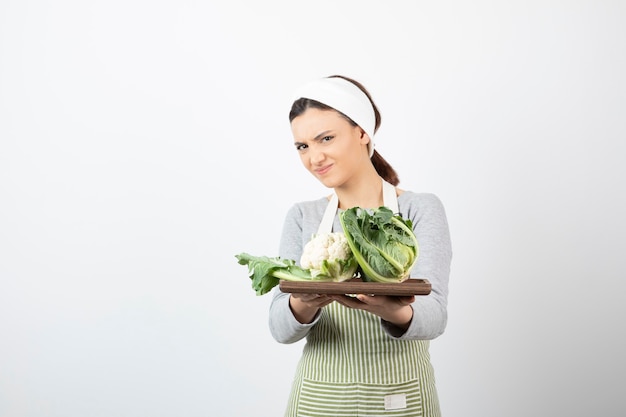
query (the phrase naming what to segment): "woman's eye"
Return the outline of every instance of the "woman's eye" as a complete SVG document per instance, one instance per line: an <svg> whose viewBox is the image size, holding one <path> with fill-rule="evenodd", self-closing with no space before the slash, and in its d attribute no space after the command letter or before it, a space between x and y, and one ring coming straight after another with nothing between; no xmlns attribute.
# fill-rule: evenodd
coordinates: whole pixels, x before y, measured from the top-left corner
<svg viewBox="0 0 626 417"><path fill-rule="evenodd" d="M333 136L326 136L322 138L321 141L323 142L327 142L333 139Z"/></svg>
<svg viewBox="0 0 626 417"><path fill-rule="evenodd" d="M296 150L298 151L302 151L306 149L307 147L307 145L303 144L298 144L300 145L296 145Z"/></svg>

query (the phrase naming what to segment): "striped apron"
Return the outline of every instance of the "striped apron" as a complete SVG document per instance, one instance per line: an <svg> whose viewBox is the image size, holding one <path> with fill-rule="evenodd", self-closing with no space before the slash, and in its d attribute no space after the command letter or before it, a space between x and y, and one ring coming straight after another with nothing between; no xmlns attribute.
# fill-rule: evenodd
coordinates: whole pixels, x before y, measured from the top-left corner
<svg viewBox="0 0 626 417"><path fill-rule="evenodd" d="M358 416L439 417L440 413L432 366L430 361L428 341L394 339L382 330L379 317L362 310L348 308L336 303L332 303L322 309L319 320L308 334L301 359L298 364L285 417L354 417ZM338 207L337 196L332 196L318 232L330 232ZM395 188L383 180L384 205L398 213Z"/></svg>

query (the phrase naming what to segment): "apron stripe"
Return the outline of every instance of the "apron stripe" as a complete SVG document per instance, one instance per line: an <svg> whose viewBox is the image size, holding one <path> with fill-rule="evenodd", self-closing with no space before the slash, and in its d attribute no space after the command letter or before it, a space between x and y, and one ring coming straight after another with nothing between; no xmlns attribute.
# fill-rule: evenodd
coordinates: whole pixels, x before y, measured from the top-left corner
<svg viewBox="0 0 626 417"><path fill-rule="evenodd" d="M347 308L337 303L332 303L323 309L318 323L309 333L298 368L286 416L412 416L441 416L434 381L434 376L428 351L429 341L395 340L388 336L380 327L380 319L372 314L359 310ZM407 407L399 410L384 410L384 397L391 394L406 394Z"/></svg>
<svg viewBox="0 0 626 417"><path fill-rule="evenodd" d="M322 383L315 381L304 380L300 397L297 416L322 416L326 417L337 416L409 416L414 417L422 414L423 406L419 393L420 389L419 384L415 382L404 384L393 384L386 386L362 384L342 384ZM400 392L405 393L407 397L406 408L391 410L385 409L384 396Z"/></svg>

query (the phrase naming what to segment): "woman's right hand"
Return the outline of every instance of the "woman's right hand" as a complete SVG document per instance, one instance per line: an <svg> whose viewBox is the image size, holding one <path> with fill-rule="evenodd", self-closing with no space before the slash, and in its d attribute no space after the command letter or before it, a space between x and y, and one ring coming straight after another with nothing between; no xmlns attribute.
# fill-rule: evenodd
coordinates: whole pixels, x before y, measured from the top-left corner
<svg viewBox="0 0 626 417"><path fill-rule="evenodd" d="M292 312L297 321L303 324L308 324L313 321L320 308L321 308L329 304L334 300L326 295L320 294L292 293L290 296L289 304Z"/></svg>

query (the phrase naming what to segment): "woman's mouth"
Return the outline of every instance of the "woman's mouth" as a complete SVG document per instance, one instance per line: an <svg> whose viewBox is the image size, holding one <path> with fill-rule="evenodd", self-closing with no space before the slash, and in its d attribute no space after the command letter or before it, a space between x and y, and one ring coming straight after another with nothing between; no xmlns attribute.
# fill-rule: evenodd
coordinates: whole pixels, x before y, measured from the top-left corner
<svg viewBox="0 0 626 417"><path fill-rule="evenodd" d="M332 167L332 165L328 165L315 169L315 173L318 175L323 175L329 171Z"/></svg>

